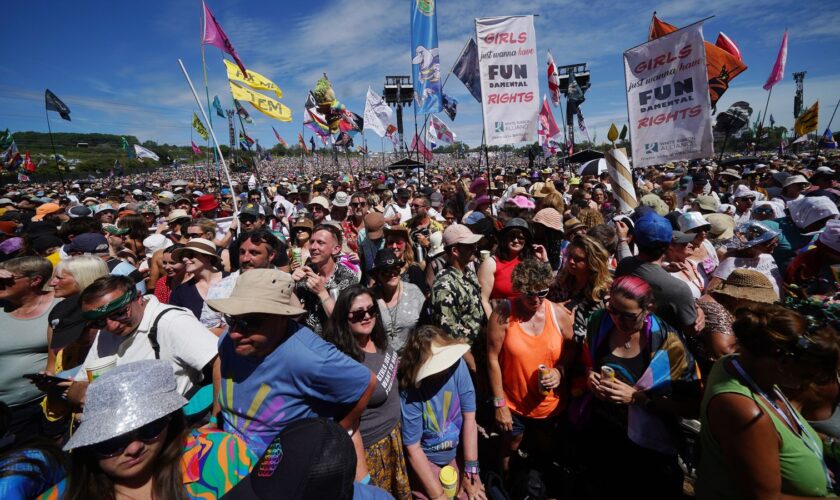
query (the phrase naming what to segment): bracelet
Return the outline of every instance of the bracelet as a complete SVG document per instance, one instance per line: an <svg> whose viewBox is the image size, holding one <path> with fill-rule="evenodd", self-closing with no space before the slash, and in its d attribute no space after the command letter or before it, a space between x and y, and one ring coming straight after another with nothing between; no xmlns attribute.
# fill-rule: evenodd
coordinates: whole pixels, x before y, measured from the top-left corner
<svg viewBox="0 0 840 500"><path fill-rule="evenodd" d="M501 408L506 406L506 401L504 397L500 398L494 397L493 399L492 397L493 406L496 408Z"/></svg>
<svg viewBox="0 0 840 500"><path fill-rule="evenodd" d="M478 475L479 473L479 467L477 466L465 466L464 469L464 474L468 476L474 475Z"/></svg>
<svg viewBox="0 0 840 500"><path fill-rule="evenodd" d="M465 460L464 463L465 468L472 467L478 468L479 466L479 461L477 460Z"/></svg>

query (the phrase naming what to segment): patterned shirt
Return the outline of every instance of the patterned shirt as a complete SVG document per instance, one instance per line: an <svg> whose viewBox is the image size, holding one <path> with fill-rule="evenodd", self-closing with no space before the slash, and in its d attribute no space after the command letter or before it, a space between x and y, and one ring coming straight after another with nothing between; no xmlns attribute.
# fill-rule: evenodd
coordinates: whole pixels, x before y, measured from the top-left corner
<svg viewBox="0 0 840 500"><path fill-rule="evenodd" d="M322 335L322 325L326 323L328 316L322 305L320 298L309 290L307 286L307 280L303 279L295 284L295 293L307 313L301 322L318 334ZM334 272L326 282L325 287L330 296L335 300L341 291L350 286L359 282L359 277L350 269L344 265L336 262Z"/></svg>
<svg viewBox="0 0 840 500"><path fill-rule="evenodd" d="M464 338L471 344L475 341L487 321L481 301L480 287L475 272L470 269L463 272L449 265L436 277L432 291L432 324L439 325L446 333L455 338Z"/></svg>
<svg viewBox="0 0 840 500"><path fill-rule="evenodd" d="M183 482L189 499L220 498L249 473L257 461L257 457L250 451L238 436L209 427L204 427L191 431L185 441L181 462ZM67 486L66 478L41 495L38 500L60 500L65 497Z"/></svg>

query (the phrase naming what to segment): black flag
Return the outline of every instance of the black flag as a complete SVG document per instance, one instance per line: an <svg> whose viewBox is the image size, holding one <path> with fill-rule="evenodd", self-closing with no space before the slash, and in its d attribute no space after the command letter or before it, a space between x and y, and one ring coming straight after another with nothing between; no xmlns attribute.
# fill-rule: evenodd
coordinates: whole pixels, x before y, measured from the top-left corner
<svg viewBox="0 0 840 500"><path fill-rule="evenodd" d="M45 94L46 109L58 112L62 119L69 121L71 121L69 108L53 93L48 89L46 89Z"/></svg>
<svg viewBox="0 0 840 500"><path fill-rule="evenodd" d="M310 137L311 151L314 153L316 150L316 145L313 137Z"/></svg>

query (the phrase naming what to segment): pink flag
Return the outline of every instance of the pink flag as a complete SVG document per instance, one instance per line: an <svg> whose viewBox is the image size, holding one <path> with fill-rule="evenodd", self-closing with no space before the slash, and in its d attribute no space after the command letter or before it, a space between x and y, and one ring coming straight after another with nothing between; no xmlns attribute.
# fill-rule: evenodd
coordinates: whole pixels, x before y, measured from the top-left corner
<svg viewBox="0 0 840 500"><path fill-rule="evenodd" d="M788 33L785 31L780 48L778 53L777 58L771 73L763 87L764 89L769 91L774 85L783 79L788 47Z"/></svg>
<svg viewBox="0 0 840 500"><path fill-rule="evenodd" d="M247 73L243 63L234 49L229 39L220 26L205 3L202 2L204 13L204 27L202 39L202 43L216 46L233 57L243 75L247 77Z"/></svg>
<svg viewBox="0 0 840 500"><path fill-rule="evenodd" d="M538 132L540 143L541 144L556 136L560 133L560 129L557 124L549 107L547 99L544 97L543 103L539 115L539 128Z"/></svg>
<svg viewBox="0 0 840 500"><path fill-rule="evenodd" d="M548 87L552 103L556 108L560 103L559 78L556 66L550 51L547 51L547 77Z"/></svg>
<svg viewBox="0 0 840 500"><path fill-rule="evenodd" d="M724 33L720 32L716 41L715 45L720 48L726 51L736 57L741 61L743 61L740 51L736 44L726 35Z"/></svg>
<svg viewBox="0 0 840 500"><path fill-rule="evenodd" d="M193 152L197 155L201 157L202 153L199 147L192 141L191 142Z"/></svg>
<svg viewBox="0 0 840 500"><path fill-rule="evenodd" d="M410 147L410 150L417 150L428 162L432 161L433 155L432 151L427 148L423 141L418 138L417 134L415 134Z"/></svg>

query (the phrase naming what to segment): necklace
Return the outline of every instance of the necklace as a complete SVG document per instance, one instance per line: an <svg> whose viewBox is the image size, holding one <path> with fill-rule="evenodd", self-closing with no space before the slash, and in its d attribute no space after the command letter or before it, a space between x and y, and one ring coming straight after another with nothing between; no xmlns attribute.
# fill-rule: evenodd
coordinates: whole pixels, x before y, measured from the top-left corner
<svg viewBox="0 0 840 500"><path fill-rule="evenodd" d="M628 350L631 349L631 344L630 340L629 340L624 343L624 348Z"/></svg>
<svg viewBox="0 0 840 500"><path fill-rule="evenodd" d="M400 304L402 287L402 282L400 281L395 292L396 297L397 299L396 303L393 307L389 307L387 302L383 301L388 312L389 316L389 320L388 333L391 338L395 338L396 332L396 327L399 304Z"/></svg>

